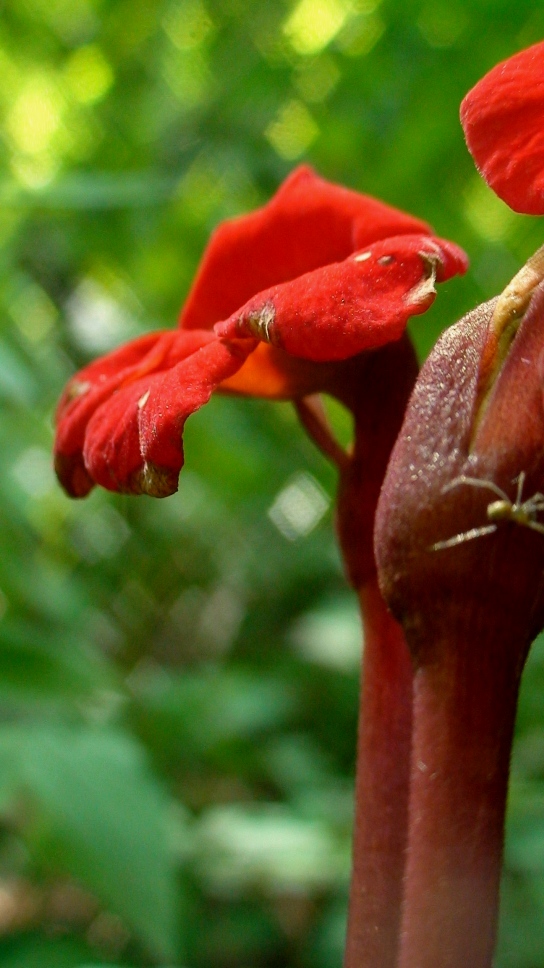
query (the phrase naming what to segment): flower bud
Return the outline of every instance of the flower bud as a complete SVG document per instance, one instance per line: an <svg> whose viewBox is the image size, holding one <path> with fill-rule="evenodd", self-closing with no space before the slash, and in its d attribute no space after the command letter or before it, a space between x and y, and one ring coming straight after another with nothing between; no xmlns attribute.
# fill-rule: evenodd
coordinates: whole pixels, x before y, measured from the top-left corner
<svg viewBox="0 0 544 968"><path fill-rule="evenodd" d="M526 266L501 297L478 307L442 336L420 373L385 478L376 518L375 548L383 593L396 617L404 623L417 658L428 636L423 630L432 620L441 596L456 598L469 615L473 603L486 604L491 612L506 611L524 639L530 641L544 623L544 600L541 576L544 565L544 443L543 371L544 367L544 284L535 285L536 276L521 297L519 279L528 276Z"/></svg>

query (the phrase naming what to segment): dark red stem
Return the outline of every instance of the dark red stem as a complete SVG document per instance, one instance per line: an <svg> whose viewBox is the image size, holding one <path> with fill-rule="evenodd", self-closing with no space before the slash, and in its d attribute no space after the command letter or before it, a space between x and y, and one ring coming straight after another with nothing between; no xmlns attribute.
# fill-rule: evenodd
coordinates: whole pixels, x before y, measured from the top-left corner
<svg viewBox="0 0 544 968"><path fill-rule="evenodd" d="M411 738L412 666L402 630L387 610L375 580L371 580L361 589L360 596L364 630L364 650L355 793L356 807L353 850L353 864L345 961L345 968L394 968L397 960L407 829L410 751Z"/></svg>
<svg viewBox="0 0 544 968"><path fill-rule="evenodd" d="M450 607L436 601L434 626L425 633L434 639L430 656L417 670L414 682L414 725L411 778L409 840L399 968L490 968L495 945L509 764L519 683L526 647L508 619L508 607L484 608L469 622L458 620L464 605L458 601ZM418 646L423 642L420 628Z"/></svg>

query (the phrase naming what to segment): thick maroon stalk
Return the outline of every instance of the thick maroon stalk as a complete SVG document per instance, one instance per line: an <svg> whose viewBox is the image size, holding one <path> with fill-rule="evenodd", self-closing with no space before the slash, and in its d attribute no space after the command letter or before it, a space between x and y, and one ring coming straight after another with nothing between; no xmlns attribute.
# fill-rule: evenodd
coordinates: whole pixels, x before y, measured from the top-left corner
<svg viewBox="0 0 544 968"><path fill-rule="evenodd" d="M542 516L544 416L541 365L544 342L544 267L537 252L497 299L476 309L442 336L420 373L385 478L376 515L375 549L382 592L394 614L402 623L416 669L408 847L399 968L490 968L495 943L509 761L520 676L530 643L544 625L544 546Z"/></svg>
<svg viewBox="0 0 544 968"><path fill-rule="evenodd" d="M345 963L346 968L393 968L397 958L407 830L410 748L411 742L412 665L401 628L388 612L375 580L370 580L360 592L364 629L364 654L356 777L356 809L353 851L353 864Z"/></svg>
<svg viewBox="0 0 544 968"><path fill-rule="evenodd" d="M344 400L355 416L355 444L347 465L341 468L338 507L338 530L346 568L353 587L359 590L365 640L356 775L356 799L352 878L345 962L345 968L392 968L396 965L407 830L411 734L412 666L402 630L388 610L378 588L372 542L375 510L386 467L417 372L417 362L411 345L406 338L366 357L344 387Z"/></svg>
<svg viewBox="0 0 544 968"><path fill-rule="evenodd" d="M469 621L459 622L459 602L450 609L440 601L430 634L434 636L432 660L419 666L414 679L414 725L408 854L401 948L399 968L490 968L495 945L506 797L512 738L521 666L526 653L516 629L503 614L497 622L490 621L490 609L485 602L479 620L473 613Z"/></svg>

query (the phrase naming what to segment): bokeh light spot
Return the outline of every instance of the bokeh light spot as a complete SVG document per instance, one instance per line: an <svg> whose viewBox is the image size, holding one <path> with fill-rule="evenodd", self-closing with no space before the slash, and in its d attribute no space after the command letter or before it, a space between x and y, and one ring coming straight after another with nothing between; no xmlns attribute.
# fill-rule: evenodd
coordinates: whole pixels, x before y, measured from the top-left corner
<svg viewBox="0 0 544 968"><path fill-rule="evenodd" d="M79 346L91 353L107 352L123 340L135 335L135 323L128 308L95 280L91 278L84 278L68 299L66 307L71 330Z"/></svg>
<svg viewBox="0 0 544 968"><path fill-rule="evenodd" d="M418 28L428 45L434 48L445 48L453 46L466 29L468 22L467 13L457 5L438 5L433 1L424 6L418 18L417 23Z"/></svg>
<svg viewBox="0 0 544 968"><path fill-rule="evenodd" d="M275 120L269 124L265 131L266 137L279 156L287 160L294 160L301 156L315 140L319 133L319 129L312 116L303 103L297 100L292 100L281 108Z"/></svg>
<svg viewBox="0 0 544 968"><path fill-rule="evenodd" d="M114 76L112 69L98 45L92 44L81 48L74 52L68 60L65 71L65 77L69 90L76 100L83 104L92 104L104 97L113 84Z"/></svg>
<svg viewBox="0 0 544 968"><path fill-rule="evenodd" d="M184 217L197 224L212 218L225 198L225 185L222 177L206 157L198 157L190 167L179 184L178 195L183 211Z"/></svg>
<svg viewBox="0 0 544 968"><path fill-rule="evenodd" d="M61 124L62 116L63 100L57 85L53 83L52 79L43 74L38 74L28 79L24 85L11 110L8 115L6 125L8 133L16 149L28 155L35 156L47 151Z"/></svg>
<svg viewBox="0 0 544 968"><path fill-rule="evenodd" d="M8 299L8 309L22 335L31 343L38 343L46 337L52 330L57 316L57 309L47 294L40 286L33 282L27 282Z"/></svg>
<svg viewBox="0 0 544 968"><path fill-rule="evenodd" d="M474 176L465 192L464 199L464 217L474 231L483 239L488 242L503 242L509 237L517 219L516 214L500 199L487 186L479 176Z"/></svg>
<svg viewBox="0 0 544 968"><path fill-rule="evenodd" d="M200 46L208 37L213 28L213 24L203 4L197 0L191 0L182 4L174 3L169 7L163 20L162 25L167 35L173 44L180 49L185 50Z"/></svg>
<svg viewBox="0 0 544 968"><path fill-rule="evenodd" d="M289 632L288 638L297 653L305 660L348 673L357 669L361 661L361 622L353 600L346 596L327 602L315 609L305 612L296 619Z"/></svg>
<svg viewBox="0 0 544 968"><path fill-rule="evenodd" d="M189 110L204 102L208 93L211 77L206 58L199 49L183 50L171 46L165 51L162 62L162 75L178 102L180 107Z"/></svg>
<svg viewBox="0 0 544 968"><path fill-rule="evenodd" d="M307 536L317 525L326 513L330 503L329 497L312 475L303 472L296 475L277 495L268 512L268 516L283 536L291 541Z"/></svg>
<svg viewBox="0 0 544 968"><path fill-rule="evenodd" d="M284 33L292 47L298 54L309 55L318 53L330 43L344 25L352 10L351 3L338 0L300 0L284 24L283 29Z"/></svg>
<svg viewBox="0 0 544 968"><path fill-rule="evenodd" d="M318 103L326 99L333 91L341 77L340 71L332 56L325 54L320 57L314 59L302 61L294 81L296 87L301 97L309 103Z"/></svg>
<svg viewBox="0 0 544 968"><path fill-rule="evenodd" d="M51 456L49 452L40 447L33 446L26 449L19 457L12 469L13 475L20 487L30 496L34 498L41 497L46 494L57 485L53 471Z"/></svg>
<svg viewBox="0 0 544 968"><path fill-rule="evenodd" d="M337 41L337 46L344 55L351 57L363 57L371 52L385 31L386 25L381 17L372 8L350 21L348 27L342 31Z"/></svg>

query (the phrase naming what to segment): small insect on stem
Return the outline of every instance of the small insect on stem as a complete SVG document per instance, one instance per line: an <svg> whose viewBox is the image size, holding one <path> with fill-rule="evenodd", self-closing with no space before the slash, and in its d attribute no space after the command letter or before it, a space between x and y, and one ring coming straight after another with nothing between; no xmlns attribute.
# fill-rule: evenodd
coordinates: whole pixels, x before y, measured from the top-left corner
<svg viewBox="0 0 544 968"><path fill-rule="evenodd" d="M521 471L517 479L517 490L515 500L511 500L506 493L493 482L462 475L452 481L444 487L443 493L463 484L489 490L498 498L487 505L486 516L490 524L474 528L443 541L437 542L431 546L431 550L440 550L454 547L465 542L493 533L498 529L499 525L507 522L528 528L544 535L544 524L539 523L537 519L539 512L544 511L544 494L537 492L530 498L522 502L522 495L525 478L525 472Z"/></svg>

